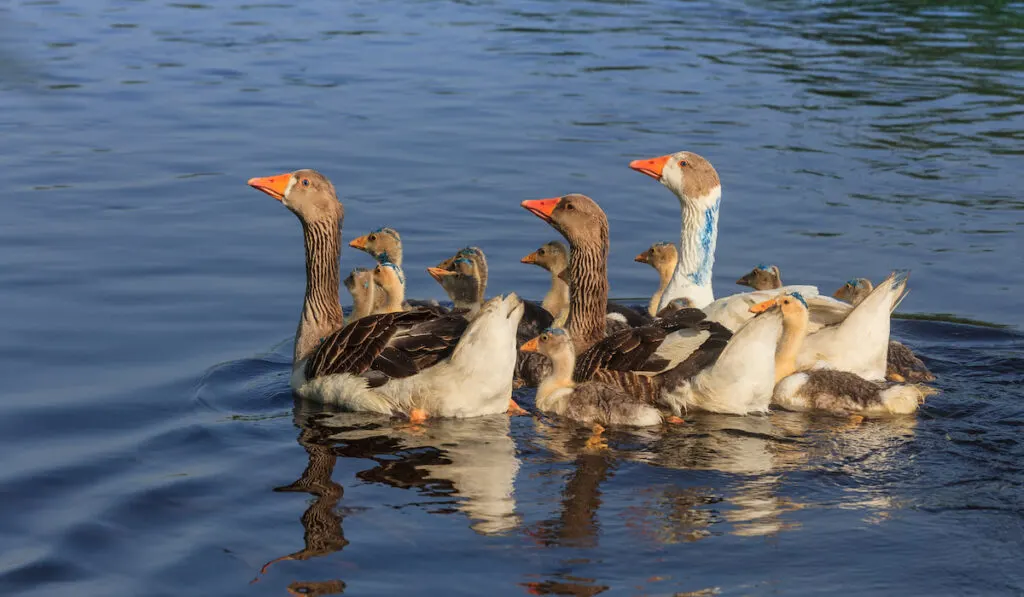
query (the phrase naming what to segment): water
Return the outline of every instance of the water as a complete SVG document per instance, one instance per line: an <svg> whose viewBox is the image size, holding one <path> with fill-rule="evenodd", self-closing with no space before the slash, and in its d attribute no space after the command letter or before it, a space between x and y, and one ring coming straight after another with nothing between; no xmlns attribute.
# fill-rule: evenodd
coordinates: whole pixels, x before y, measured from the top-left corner
<svg viewBox="0 0 1024 597"><path fill-rule="evenodd" d="M1019 558L1024 536L1024 427L1020 249L1024 6L1006 2L574 2L180 3L51 1L6 4L0 17L0 135L7 192L0 227L0 372L7 388L0 410L4 463L0 468L0 593L26 595L480 594L1022 594L1024 577ZM617 297L641 297L653 290L654 273L631 259L653 241L678 239L678 205L666 189L626 168L629 159L694 150L713 161L725 182L715 279L718 294L759 261L780 264L786 281L834 288L851 276L879 278L896 266L914 270L903 313L938 313L1010 326L1004 330L926 320L896 321L893 333L924 355L943 389L915 419L847 424L846 420L779 413L763 418L700 416L669 432L610 433L610 451L584 452L585 430L542 418L437 422L422 430L294 403L287 386L289 345L303 291L299 225L279 204L244 186L247 178L313 166L334 179L347 209L345 238L388 224L405 237L410 296L442 296L422 269L466 244L482 244L491 261L492 290L541 297L547 277L517 260L554 234L517 205L521 200L583 191L601 202L612 222L611 290ZM342 268L369 264L369 257L346 249Z"/></svg>

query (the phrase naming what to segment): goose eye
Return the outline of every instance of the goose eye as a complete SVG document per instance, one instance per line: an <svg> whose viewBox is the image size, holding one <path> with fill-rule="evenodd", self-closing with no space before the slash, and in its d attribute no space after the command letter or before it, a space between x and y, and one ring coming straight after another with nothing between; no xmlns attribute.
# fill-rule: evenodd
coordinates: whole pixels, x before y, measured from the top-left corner
<svg viewBox="0 0 1024 597"><path fill-rule="evenodd" d="M374 241L376 240L376 236L371 234L368 238L369 241Z"/></svg>
<svg viewBox="0 0 1024 597"><path fill-rule="evenodd" d="M685 160L680 160L678 163L680 167L686 167L688 164L689 163Z"/></svg>
<svg viewBox="0 0 1024 597"><path fill-rule="evenodd" d="M542 248L537 251L538 256L542 256L545 254L545 250Z"/></svg>
<svg viewBox="0 0 1024 597"><path fill-rule="evenodd" d="M301 183L303 186L307 187L311 184L310 183L309 179L305 178L303 179L302 179Z"/></svg>
<svg viewBox="0 0 1024 597"><path fill-rule="evenodd" d="M574 205L571 203L566 203L565 205L565 209L570 210L574 210Z"/></svg>

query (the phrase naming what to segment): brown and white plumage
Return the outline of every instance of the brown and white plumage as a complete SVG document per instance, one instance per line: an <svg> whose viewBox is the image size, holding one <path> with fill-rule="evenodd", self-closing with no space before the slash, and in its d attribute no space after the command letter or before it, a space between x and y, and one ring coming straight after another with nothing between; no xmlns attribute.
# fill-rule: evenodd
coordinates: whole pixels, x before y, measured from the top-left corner
<svg viewBox="0 0 1024 597"><path fill-rule="evenodd" d="M340 237L343 209L329 180L314 170L302 170L291 173L249 180L250 185L280 201L299 218L304 230L307 282L303 309L296 336L291 387L300 396L357 410L389 414L410 414L416 410L428 416L466 417L505 412L511 396L511 381L516 352L515 329L522 314L521 301L514 295L496 298L484 305L479 316L471 322L458 315L439 315L426 309L400 310L360 318L344 326L338 301ZM379 265L376 280L385 283L398 272L397 267Z"/></svg>
<svg viewBox="0 0 1024 597"><path fill-rule="evenodd" d="M627 392L617 384L611 384L599 379L579 383L572 380L575 363L575 350L569 336L560 327L546 331L523 346L524 351L536 351L546 356L552 363L552 370L541 381L537 390L536 406L540 410L581 422L590 424L636 426L648 426L660 424L662 417L648 392L640 391L633 393Z"/></svg>

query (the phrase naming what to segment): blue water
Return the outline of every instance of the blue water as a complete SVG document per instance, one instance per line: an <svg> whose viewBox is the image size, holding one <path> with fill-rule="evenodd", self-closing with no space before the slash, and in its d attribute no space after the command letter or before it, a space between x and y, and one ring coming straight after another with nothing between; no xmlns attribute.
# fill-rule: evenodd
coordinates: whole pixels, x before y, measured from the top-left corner
<svg viewBox="0 0 1024 597"><path fill-rule="evenodd" d="M1019 189L1024 121L1024 6L1019 3L742 1L384 2L176 3L46 0L0 6L0 143L6 187L0 230L0 361L5 397L0 404L0 496L0 593L15 595L259 595L302 594L519 595L1024 594L1024 442L1021 232L1024 206ZM521 200L581 191L597 199L611 219L613 297L643 299L655 286L654 271L631 260L654 241L678 239L679 205L665 188L627 168L630 159L693 150L713 161L724 183L713 283L719 296L756 263L777 263L787 281L833 289L850 277L882 278L893 267L914 271L901 314L943 314L1010 327L963 326L946 317L896 321L892 332L926 358L942 389L915 418L850 425L845 420L779 413L766 417L697 416L669 432L612 433L606 453L584 452L587 431L544 417L437 422L421 430L293 402L286 380L304 276L299 224L279 204L245 186L246 179L312 166L332 178L346 207L345 239L387 224L403 233L410 297L443 296L423 270L467 243L483 246L491 268L491 290L541 298L548 277L519 258L554 237L552 230L517 206ZM369 256L346 249L342 269L370 264Z"/></svg>

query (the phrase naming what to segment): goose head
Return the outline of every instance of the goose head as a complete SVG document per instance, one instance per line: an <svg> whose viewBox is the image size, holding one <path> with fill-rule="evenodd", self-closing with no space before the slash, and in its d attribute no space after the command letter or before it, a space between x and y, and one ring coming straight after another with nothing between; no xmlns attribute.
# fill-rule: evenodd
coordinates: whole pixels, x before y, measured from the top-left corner
<svg viewBox="0 0 1024 597"><path fill-rule="evenodd" d="M520 350L524 352L537 352L546 356L554 360L556 358L574 354L574 345L569 334L563 328L548 328L539 335L530 340L521 346Z"/></svg>
<svg viewBox="0 0 1024 597"><path fill-rule="evenodd" d="M763 313L775 309L781 311L784 321L801 322L806 323L808 316L808 306L803 296L798 291L786 294L781 294L773 298L754 305L749 308L750 312L757 314Z"/></svg>
<svg viewBox="0 0 1024 597"><path fill-rule="evenodd" d="M343 218L343 206L338 200L334 186L325 176L312 169L303 169L294 172L259 178L253 178L248 181L249 186L261 191L279 201L302 221L308 223L339 221Z"/></svg>
<svg viewBox="0 0 1024 597"><path fill-rule="evenodd" d="M766 290L780 288L783 286L779 268L775 265L768 265L760 264L752 270L736 281L737 284L751 287L757 290Z"/></svg>
<svg viewBox="0 0 1024 597"><path fill-rule="evenodd" d="M452 261L449 269L434 267L427 268L427 271L435 281L439 283L456 306L461 308L477 302L480 281L478 268L475 262L466 258L457 258Z"/></svg>
<svg viewBox="0 0 1024 597"><path fill-rule="evenodd" d="M486 257L483 251L479 247L473 246L468 246L459 250L451 257L440 262L436 267L443 270L453 271L453 265L455 261L461 258L470 260L475 264L477 272L477 278L479 282L478 293L478 302L483 303L488 280L488 267Z"/></svg>
<svg viewBox="0 0 1024 597"><path fill-rule="evenodd" d="M561 197L522 201L521 206L546 222L563 235L572 247L598 243L608 246L608 223L606 215L594 200L583 194L570 194Z"/></svg>
<svg viewBox="0 0 1024 597"><path fill-rule="evenodd" d="M874 287L871 281L865 278L857 278L849 280L833 294L834 298L851 303L855 306L861 302L867 295L871 293Z"/></svg>
<svg viewBox="0 0 1024 597"><path fill-rule="evenodd" d="M651 245L649 249L641 253L634 258L634 261L651 265L655 269L660 272L666 271L670 272L675 269L676 263L678 260L678 250L674 244L666 242L659 242Z"/></svg>
<svg viewBox="0 0 1024 597"><path fill-rule="evenodd" d="M675 153L654 158L635 160L630 163L630 168L656 179L671 190L682 202L702 207L709 207L721 197L721 184L717 172L708 160L697 154L686 150Z"/></svg>
<svg viewBox="0 0 1024 597"><path fill-rule="evenodd" d="M349 246L363 251L374 257L378 262L390 262L401 265L402 245L399 233L391 227L383 227L350 241Z"/></svg>
<svg viewBox="0 0 1024 597"><path fill-rule="evenodd" d="M566 269L568 264L568 250L563 243L556 241L551 241L543 245L535 251L527 255L521 259L521 263L537 265L552 273L557 275Z"/></svg>

